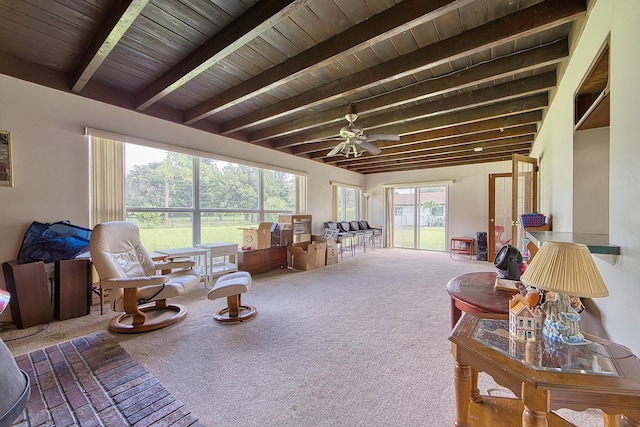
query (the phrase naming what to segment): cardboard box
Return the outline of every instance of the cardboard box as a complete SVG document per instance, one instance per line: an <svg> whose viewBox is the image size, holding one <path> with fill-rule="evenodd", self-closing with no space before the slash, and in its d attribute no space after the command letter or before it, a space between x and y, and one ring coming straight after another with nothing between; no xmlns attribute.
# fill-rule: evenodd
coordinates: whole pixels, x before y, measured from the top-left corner
<svg viewBox="0 0 640 427"><path fill-rule="evenodd" d="M272 222L265 222L264 223L260 223L258 228L247 228L243 229L243 246L249 246L253 249L266 249L271 247L271 232Z"/></svg>
<svg viewBox="0 0 640 427"><path fill-rule="evenodd" d="M322 242L326 243L326 248L325 265L330 265L338 263L338 258L339 250L338 245L336 239L332 237L315 235L311 237L313 242Z"/></svg>
<svg viewBox="0 0 640 427"><path fill-rule="evenodd" d="M294 243L287 248L290 259L292 256L292 268L299 270L310 270L322 267L325 265L326 242L301 242L299 243Z"/></svg>

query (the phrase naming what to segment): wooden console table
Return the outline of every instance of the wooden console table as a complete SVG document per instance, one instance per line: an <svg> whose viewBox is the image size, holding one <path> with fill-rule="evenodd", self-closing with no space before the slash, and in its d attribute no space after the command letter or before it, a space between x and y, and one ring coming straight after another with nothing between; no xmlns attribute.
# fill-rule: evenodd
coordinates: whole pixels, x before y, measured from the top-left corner
<svg viewBox="0 0 640 427"><path fill-rule="evenodd" d="M238 270L246 271L252 274L264 273L279 268L287 268L287 247L283 246L276 246L265 249L247 250L249 251L242 250L238 252L239 261L238 266Z"/></svg>
<svg viewBox="0 0 640 427"><path fill-rule="evenodd" d="M454 375L456 399L456 418L454 427L470 426L470 419L475 420L477 426L510 426L521 425L525 427L564 426L573 425L550 411L565 408L580 411L596 407L604 412L604 425L608 427L627 427L640 425L640 360L626 348L612 342L585 334L590 343L580 345L548 344L544 340L528 344L509 339L507 315L466 313L456 326L449 339L452 343L452 352L456 362ZM493 377L495 381L511 390L518 398L483 397L472 383L472 371L483 371Z"/></svg>

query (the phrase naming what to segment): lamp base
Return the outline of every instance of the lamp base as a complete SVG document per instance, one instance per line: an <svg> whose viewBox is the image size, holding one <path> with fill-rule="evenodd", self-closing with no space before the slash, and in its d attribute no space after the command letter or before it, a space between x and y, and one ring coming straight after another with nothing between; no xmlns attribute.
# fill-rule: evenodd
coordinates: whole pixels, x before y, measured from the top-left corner
<svg viewBox="0 0 640 427"><path fill-rule="evenodd" d="M558 343L571 344L579 344L587 342L583 335L579 331L575 330L570 335L569 331L572 327L562 322L553 322L546 318L542 333L545 340ZM574 327L577 329L577 325Z"/></svg>
<svg viewBox="0 0 640 427"><path fill-rule="evenodd" d="M546 316L543 329L543 336L546 340L569 344L578 344L586 342L585 338L580 332L578 323L580 316L571 306L569 296L561 294L556 294L555 299L546 301L543 308L545 312Z"/></svg>

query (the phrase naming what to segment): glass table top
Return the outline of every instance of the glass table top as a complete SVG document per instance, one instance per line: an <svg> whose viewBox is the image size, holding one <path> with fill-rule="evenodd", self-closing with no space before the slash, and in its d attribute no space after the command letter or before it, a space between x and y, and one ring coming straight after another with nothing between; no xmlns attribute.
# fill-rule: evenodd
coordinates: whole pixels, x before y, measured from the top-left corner
<svg viewBox="0 0 640 427"><path fill-rule="evenodd" d="M536 369L572 373L580 373L619 376L611 357L606 347L594 342L589 341L581 344L561 344L540 339L536 341L523 342L510 338L509 331L509 324L507 319L478 319L471 335L472 339L482 343L510 357Z"/></svg>

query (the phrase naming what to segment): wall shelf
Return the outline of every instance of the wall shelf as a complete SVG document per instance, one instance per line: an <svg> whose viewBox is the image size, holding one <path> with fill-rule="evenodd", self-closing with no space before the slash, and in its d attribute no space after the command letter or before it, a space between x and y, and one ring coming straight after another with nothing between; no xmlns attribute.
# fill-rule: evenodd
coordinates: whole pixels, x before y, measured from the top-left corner
<svg viewBox="0 0 640 427"><path fill-rule="evenodd" d="M606 234L596 234L578 233L549 231L527 231L526 236L539 248L544 241L553 241L577 243L585 244L593 255L602 255L613 256L613 264L615 264L616 258L620 253L620 246L612 245L609 241L609 236Z"/></svg>

